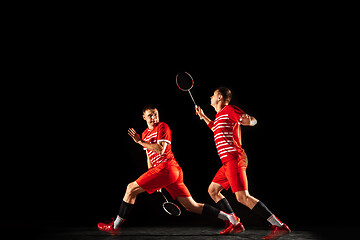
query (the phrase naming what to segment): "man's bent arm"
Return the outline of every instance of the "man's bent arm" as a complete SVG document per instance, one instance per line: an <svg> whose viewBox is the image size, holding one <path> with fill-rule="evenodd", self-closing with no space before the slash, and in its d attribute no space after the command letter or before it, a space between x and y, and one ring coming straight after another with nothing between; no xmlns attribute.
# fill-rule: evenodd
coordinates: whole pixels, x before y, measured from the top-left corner
<svg viewBox="0 0 360 240"><path fill-rule="evenodd" d="M240 121L241 125L246 126L255 126L257 124L257 120L252 116L245 114L243 114L240 118L239 123Z"/></svg>
<svg viewBox="0 0 360 240"><path fill-rule="evenodd" d="M149 149L149 150L159 154L163 154L165 150L166 146L167 143L165 142L153 143L155 144L145 142L141 140L138 142L136 142L145 148Z"/></svg>

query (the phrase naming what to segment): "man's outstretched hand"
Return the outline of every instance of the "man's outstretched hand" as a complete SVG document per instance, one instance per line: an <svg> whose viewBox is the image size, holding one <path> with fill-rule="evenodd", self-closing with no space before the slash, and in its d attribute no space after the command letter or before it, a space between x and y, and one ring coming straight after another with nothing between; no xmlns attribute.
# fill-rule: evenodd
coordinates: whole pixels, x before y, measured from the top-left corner
<svg viewBox="0 0 360 240"><path fill-rule="evenodd" d="M129 128L128 131L128 135L137 143L141 142L141 139L139 134L137 134L137 133L133 128Z"/></svg>

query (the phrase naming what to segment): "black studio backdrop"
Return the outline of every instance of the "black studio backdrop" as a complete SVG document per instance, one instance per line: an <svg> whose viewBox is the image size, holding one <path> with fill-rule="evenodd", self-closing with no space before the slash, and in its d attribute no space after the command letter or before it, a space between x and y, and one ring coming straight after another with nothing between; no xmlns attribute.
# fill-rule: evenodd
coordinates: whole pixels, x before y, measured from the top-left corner
<svg viewBox="0 0 360 240"><path fill-rule="evenodd" d="M200 40L192 39L191 48L170 42L170 35L160 43L166 43L160 53L158 45L139 39L135 43L127 39L119 44L93 44L89 39L49 48L32 60L25 72L28 80L18 84L15 89L21 93L21 114L19 127L21 134L21 159L29 159L16 168L24 179L17 209L31 218L21 218L12 214L16 221L28 225L65 226L86 226L95 227L99 221L104 221L116 216L127 185L147 170L145 153L127 134L127 129L133 127L140 133L147 127L141 112L145 104L151 103L157 105L160 115L160 121L166 122L172 130L172 150L184 173L184 181L196 201L214 204L207 193L207 188L221 164L216 151L212 133L195 114L193 103L187 93L179 90L175 83L175 76L180 71L187 71L194 77L195 83L192 93L196 101L213 120L216 112L210 105L210 99L216 87L227 86L233 91L232 103L258 119L256 127L242 127L243 146L249 158L248 175L250 193L265 203L279 218L290 226L311 226L332 223L332 216L344 217L345 213L337 208L338 202L335 191L341 188L341 181L333 180L346 175L339 166L345 151L338 131L348 131L342 125L337 132L333 125L338 121L331 120L332 114L343 107L336 97L341 86L339 82L332 86L333 79L338 79L339 71L332 62L330 53L314 46L287 41L252 39L242 45L226 42L210 47ZM182 208L183 214L177 218L166 215L161 206L164 199L156 193L150 195L143 193L137 199L133 213L126 223L130 226L145 225L181 225L202 226L203 223L217 225L220 221L203 218L187 212ZM229 191L224 193L243 223L248 226L265 226L266 224L244 207L237 203L233 194Z"/></svg>

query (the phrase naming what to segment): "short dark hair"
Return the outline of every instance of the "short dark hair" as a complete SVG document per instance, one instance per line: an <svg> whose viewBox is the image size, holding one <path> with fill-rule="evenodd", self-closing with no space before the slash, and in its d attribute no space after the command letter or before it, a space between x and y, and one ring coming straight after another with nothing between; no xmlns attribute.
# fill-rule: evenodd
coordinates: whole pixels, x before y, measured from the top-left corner
<svg viewBox="0 0 360 240"><path fill-rule="evenodd" d="M223 96L224 100L226 103L230 103L230 102L232 98L232 93L230 89L225 87L219 87L215 90L219 91L219 93Z"/></svg>
<svg viewBox="0 0 360 240"><path fill-rule="evenodd" d="M148 104L144 106L142 112L144 115L145 111L149 110L158 109L152 104Z"/></svg>

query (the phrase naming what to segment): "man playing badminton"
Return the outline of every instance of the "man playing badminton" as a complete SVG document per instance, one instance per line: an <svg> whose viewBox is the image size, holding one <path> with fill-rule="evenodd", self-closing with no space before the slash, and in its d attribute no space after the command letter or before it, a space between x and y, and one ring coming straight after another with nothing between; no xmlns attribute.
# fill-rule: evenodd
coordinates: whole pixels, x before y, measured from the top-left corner
<svg viewBox="0 0 360 240"><path fill-rule="evenodd" d="M216 203L217 207L227 213L233 214L234 212L226 198L220 193L224 189L228 190L230 186L234 194L235 194L237 201L248 207L255 213L266 220L272 225L270 234L262 239L275 239L291 232L288 226L280 221L262 202L249 194L248 187L248 183L246 174L247 162L247 157L242 147L240 125L247 126L252 126L256 125L257 121L254 117L248 115L239 108L229 104L233 95L228 88L221 87L216 89L211 99L211 105L217 113L214 121L211 121L204 113L200 107L196 107L196 114L205 121L208 126L214 133L214 139L218 153L223 165L218 171L212 181L208 190L211 197Z"/></svg>
<svg viewBox="0 0 360 240"><path fill-rule="evenodd" d="M133 207L138 194L146 191L150 194L160 189L164 188L170 193L172 197L180 202L184 206L187 211L203 215L206 217L211 217L218 218L227 222L227 224L232 226L231 231L221 232L220 234L232 232L239 232L243 230L243 226L235 215L226 213L206 204L198 203L192 198L190 193L183 181L183 173L181 168L175 159L171 149L171 131L168 125L163 122L159 122L159 114L157 109L152 106L146 106L143 110L143 118L146 122L148 127L142 134L142 138L132 127L128 131L129 136L146 151L149 170L142 175L135 181L128 184L117 218L108 223L98 223L99 230L115 235L119 235L121 226L128 217Z"/></svg>

